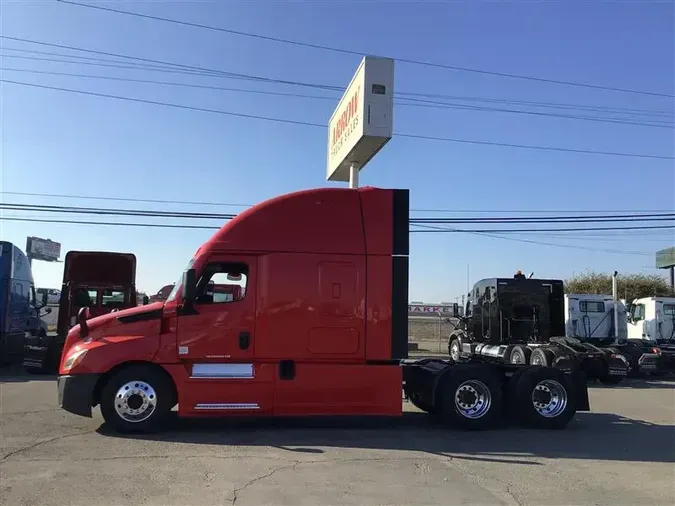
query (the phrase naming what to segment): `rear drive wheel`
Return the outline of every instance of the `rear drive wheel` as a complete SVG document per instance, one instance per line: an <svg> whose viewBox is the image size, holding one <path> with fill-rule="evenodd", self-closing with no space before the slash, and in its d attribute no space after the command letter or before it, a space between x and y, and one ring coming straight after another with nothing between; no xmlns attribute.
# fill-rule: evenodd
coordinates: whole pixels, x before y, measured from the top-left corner
<svg viewBox="0 0 675 506"><path fill-rule="evenodd" d="M458 364L452 366L443 379L443 383L441 387L442 403L442 410L441 414L444 422L448 425L470 430L486 429L494 426L501 417L502 411L502 393L500 381L492 371L490 367L480 364Z"/></svg>
<svg viewBox="0 0 675 506"><path fill-rule="evenodd" d="M104 386L101 393L101 410L104 420L115 430L119 432L150 432L160 429L175 404L175 396L170 379L163 373L147 366L131 366L120 371L110 378Z"/></svg>
<svg viewBox="0 0 675 506"><path fill-rule="evenodd" d="M523 346L517 345L511 351L509 358L509 363L514 364L528 365L528 360L531 354L531 350L528 348Z"/></svg>
<svg viewBox="0 0 675 506"><path fill-rule="evenodd" d="M566 427L575 414L577 401L572 383L568 376L562 371L547 367L533 367L524 371L514 384L510 384L510 394L514 416L522 424L531 428L544 429L561 429Z"/></svg>
<svg viewBox="0 0 675 506"><path fill-rule="evenodd" d="M459 339L453 337L449 344L449 354L454 362L459 362L461 357L460 350L461 348Z"/></svg>
<svg viewBox="0 0 675 506"><path fill-rule="evenodd" d="M541 347L536 347L532 352L530 358L530 365L537 366L550 367L554 359L554 355L552 351Z"/></svg>

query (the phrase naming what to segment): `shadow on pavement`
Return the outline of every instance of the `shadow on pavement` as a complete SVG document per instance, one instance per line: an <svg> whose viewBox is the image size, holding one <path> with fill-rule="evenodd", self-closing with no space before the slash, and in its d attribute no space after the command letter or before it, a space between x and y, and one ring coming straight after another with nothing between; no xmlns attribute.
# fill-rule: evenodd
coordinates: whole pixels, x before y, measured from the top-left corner
<svg viewBox="0 0 675 506"><path fill-rule="evenodd" d="M165 432L141 435L122 435L111 432L103 425L97 431L109 437L195 444L259 446L269 446L297 453L324 453L321 447L416 451L463 460L497 462L535 466L543 464L523 458L584 459L618 461L675 463L675 426L656 425L611 414L580 413L565 431L545 431L510 428L480 432L452 431L436 424L424 413L406 413L403 417L391 419L338 418L334 417L329 420L312 418L246 419L173 419Z"/></svg>
<svg viewBox="0 0 675 506"><path fill-rule="evenodd" d="M13 364L9 365L0 366L0 383L10 383L34 381L56 381L56 375L50 374L33 374L29 373L20 365Z"/></svg>

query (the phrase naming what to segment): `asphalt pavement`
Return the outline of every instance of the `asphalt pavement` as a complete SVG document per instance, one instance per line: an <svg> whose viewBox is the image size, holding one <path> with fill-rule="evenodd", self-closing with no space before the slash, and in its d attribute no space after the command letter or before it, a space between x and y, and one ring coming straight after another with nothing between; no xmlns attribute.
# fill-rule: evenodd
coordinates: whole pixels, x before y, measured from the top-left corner
<svg viewBox="0 0 675 506"><path fill-rule="evenodd" d="M402 419L372 420L354 419L346 420L174 421L168 431L150 436L122 437L106 430L97 408L93 420L71 415L57 408L54 378L0 375L0 504L5 505L223 505L409 504L424 505L550 505L575 504L653 506L675 503L675 381L628 381L617 387L594 387L590 390L593 413L579 415L566 430L553 432L513 429L472 433L452 431L437 426L412 406Z"/></svg>

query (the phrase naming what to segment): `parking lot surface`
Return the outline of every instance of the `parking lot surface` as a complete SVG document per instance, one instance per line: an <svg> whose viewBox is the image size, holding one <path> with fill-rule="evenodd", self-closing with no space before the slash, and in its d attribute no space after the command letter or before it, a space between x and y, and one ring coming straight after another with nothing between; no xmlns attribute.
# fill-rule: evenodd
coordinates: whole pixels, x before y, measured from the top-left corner
<svg viewBox="0 0 675 506"><path fill-rule="evenodd" d="M93 419L80 418L57 409L54 378L0 375L0 505L224 505L406 504L547 505L570 504L619 505L663 505L675 503L675 381L628 381L617 387L592 387L591 392L592 413L583 413L564 431L535 431L510 428L486 432L450 431L436 425L410 405L403 419L374 420L174 421L166 432L149 436L123 437L106 431L97 408Z"/></svg>

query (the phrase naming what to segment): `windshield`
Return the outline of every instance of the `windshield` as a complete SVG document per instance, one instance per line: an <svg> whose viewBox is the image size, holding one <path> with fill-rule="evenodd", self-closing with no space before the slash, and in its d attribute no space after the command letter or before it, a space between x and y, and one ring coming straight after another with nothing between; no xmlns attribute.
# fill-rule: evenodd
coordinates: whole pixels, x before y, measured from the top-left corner
<svg viewBox="0 0 675 506"><path fill-rule="evenodd" d="M178 290L182 284L182 272L181 276L174 285L173 288L166 299L165 302L173 301L175 298ZM188 263L184 270L184 271L190 269L194 265L195 259L194 256Z"/></svg>

